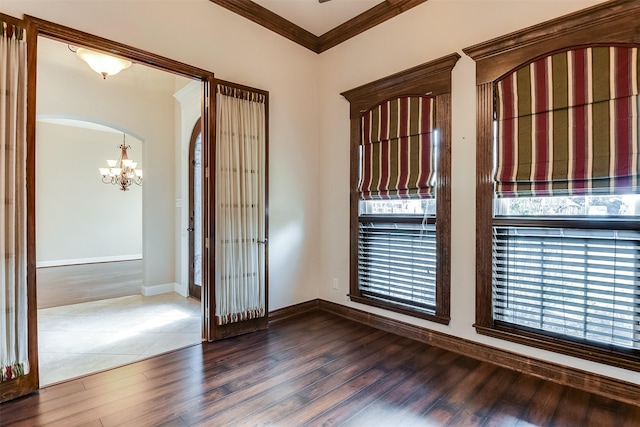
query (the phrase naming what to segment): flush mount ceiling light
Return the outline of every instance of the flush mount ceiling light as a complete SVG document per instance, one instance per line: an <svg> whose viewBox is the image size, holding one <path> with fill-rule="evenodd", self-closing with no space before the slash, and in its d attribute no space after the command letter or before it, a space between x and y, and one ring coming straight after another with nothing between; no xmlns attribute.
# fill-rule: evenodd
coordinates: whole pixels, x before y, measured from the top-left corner
<svg viewBox="0 0 640 427"><path fill-rule="evenodd" d="M104 80L108 76L114 75L118 73L122 70L130 67L132 63L129 61L83 48L79 48L74 52L96 72L102 75Z"/></svg>

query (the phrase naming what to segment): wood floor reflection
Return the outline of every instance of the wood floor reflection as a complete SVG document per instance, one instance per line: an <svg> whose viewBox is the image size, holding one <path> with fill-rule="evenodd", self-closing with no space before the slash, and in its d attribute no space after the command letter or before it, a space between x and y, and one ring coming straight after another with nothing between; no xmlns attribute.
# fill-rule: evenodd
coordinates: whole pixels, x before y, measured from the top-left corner
<svg viewBox="0 0 640 427"><path fill-rule="evenodd" d="M43 389L39 393L0 405L2 425L89 425L244 426L261 425L296 426L308 425L383 426L443 425L460 426L530 425L543 426L639 426L640 408L525 375L355 323L325 312L314 312L273 323L269 330L181 350L112 370Z"/></svg>

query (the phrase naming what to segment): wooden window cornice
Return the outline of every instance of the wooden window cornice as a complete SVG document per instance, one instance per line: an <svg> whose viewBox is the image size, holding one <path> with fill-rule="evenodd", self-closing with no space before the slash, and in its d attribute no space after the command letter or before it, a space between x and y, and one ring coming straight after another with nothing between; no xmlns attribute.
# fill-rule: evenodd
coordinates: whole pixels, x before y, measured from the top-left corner
<svg viewBox="0 0 640 427"><path fill-rule="evenodd" d="M518 31L463 49L464 53L476 61L476 85L493 82L503 75L536 57L558 50L574 46L593 44L596 39L598 43L625 43L640 42L639 24L640 20L640 1L613 0Z"/></svg>

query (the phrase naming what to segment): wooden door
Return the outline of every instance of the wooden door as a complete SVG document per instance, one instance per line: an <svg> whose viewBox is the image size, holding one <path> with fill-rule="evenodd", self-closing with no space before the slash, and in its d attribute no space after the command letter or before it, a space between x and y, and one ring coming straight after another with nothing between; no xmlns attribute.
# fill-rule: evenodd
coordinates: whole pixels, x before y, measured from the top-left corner
<svg viewBox="0 0 640 427"><path fill-rule="evenodd" d="M268 92L224 81L216 80L215 149L211 150L211 163L215 172L212 185L213 194L209 200L214 200L211 229L214 235L212 247L214 252L211 258L212 271L210 287L212 291L211 302L214 316L211 320L211 339L220 339L268 328L268 126ZM249 134L238 137L244 131L234 127L237 123L228 128L230 110L222 110L222 93L229 98L237 99L259 105L260 117ZM261 293L260 307L256 311L254 304L246 307L239 303L235 311L223 306L228 304L229 300L246 291L248 287L239 290L231 286L221 284L225 279L241 277L259 278ZM229 173L245 174L245 178L235 178L251 180L255 184L252 191L259 195L255 198L240 198L230 203L223 193L242 187L238 186L225 187L223 174L225 170ZM257 140L260 147L252 154L260 158L260 162L245 160L241 150L229 156L239 160L226 164L222 153L223 139L232 133L236 138L234 143L251 145L247 140ZM238 210L236 214L243 218L232 227L256 230L245 234L241 231L230 239L225 234L224 225L233 214L222 211L230 206ZM244 246L239 252L250 251L254 256L250 262L236 262L236 254L229 255L230 251L223 249L224 243L231 241ZM254 206L257 211L251 214L239 211L239 206ZM257 116L237 118L239 122L253 122ZM229 264L235 264L230 270L225 270ZM234 105L234 114L239 113Z"/></svg>

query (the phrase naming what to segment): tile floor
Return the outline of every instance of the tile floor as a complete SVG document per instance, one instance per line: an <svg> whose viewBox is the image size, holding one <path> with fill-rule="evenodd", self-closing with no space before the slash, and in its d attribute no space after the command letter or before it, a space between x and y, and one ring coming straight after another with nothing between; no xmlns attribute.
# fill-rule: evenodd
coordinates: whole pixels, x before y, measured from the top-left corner
<svg viewBox="0 0 640 427"><path fill-rule="evenodd" d="M38 310L39 361L40 367L40 385L44 386L99 371L126 364L158 354L196 344L201 343L201 317L200 302L174 293L147 297L136 295Z"/></svg>

